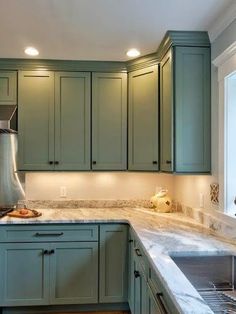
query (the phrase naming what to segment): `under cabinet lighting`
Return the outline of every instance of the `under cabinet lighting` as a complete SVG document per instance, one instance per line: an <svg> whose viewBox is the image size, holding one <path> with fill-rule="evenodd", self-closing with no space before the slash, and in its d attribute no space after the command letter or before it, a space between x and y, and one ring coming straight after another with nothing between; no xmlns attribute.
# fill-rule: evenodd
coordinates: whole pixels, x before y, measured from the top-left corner
<svg viewBox="0 0 236 314"><path fill-rule="evenodd" d="M32 56L36 56L40 53L39 52L36 48L32 47L26 47L24 51L25 53L26 54Z"/></svg>
<svg viewBox="0 0 236 314"><path fill-rule="evenodd" d="M138 57L140 55L140 51L139 51L135 48L133 48L127 51L127 56L132 57Z"/></svg>

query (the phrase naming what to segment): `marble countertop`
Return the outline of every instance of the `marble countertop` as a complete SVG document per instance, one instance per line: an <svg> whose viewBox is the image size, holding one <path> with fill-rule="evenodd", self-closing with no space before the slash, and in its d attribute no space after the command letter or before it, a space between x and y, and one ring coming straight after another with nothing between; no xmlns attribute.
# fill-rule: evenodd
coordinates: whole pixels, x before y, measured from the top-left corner
<svg viewBox="0 0 236 314"><path fill-rule="evenodd" d="M107 208L103 209L97 208L81 208L77 209L40 209L42 216L37 218L29 219L22 219L5 217L0 220L0 225L9 224L29 224L52 223L109 223L113 222L120 223L128 223L131 227L138 238L147 254L148 259L157 273L165 288L180 313L198 313L207 314L213 313L173 261L170 256L203 255L217 255L236 254L236 245L224 238L214 235L211 230L207 229L200 224L196 223L193 219L187 217L180 213L162 214L158 214L144 209L120 208Z"/></svg>

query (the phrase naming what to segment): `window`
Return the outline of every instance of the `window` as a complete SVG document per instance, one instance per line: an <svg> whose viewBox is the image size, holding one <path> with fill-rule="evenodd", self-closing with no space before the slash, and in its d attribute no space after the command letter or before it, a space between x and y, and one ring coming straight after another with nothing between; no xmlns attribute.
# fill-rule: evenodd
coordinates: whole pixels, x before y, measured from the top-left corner
<svg viewBox="0 0 236 314"><path fill-rule="evenodd" d="M220 201L220 209L228 214L232 215L236 215L236 207L234 202L236 195L236 42L235 42L213 61L213 64L218 67L219 98L219 169Z"/></svg>

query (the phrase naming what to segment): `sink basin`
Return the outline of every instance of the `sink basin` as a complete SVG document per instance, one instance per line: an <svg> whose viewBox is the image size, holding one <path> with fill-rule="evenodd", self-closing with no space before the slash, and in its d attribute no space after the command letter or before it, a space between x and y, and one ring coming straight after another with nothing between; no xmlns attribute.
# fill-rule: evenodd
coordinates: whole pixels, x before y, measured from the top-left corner
<svg viewBox="0 0 236 314"><path fill-rule="evenodd" d="M226 255L224 256L178 256L172 257L172 259L192 284L195 287L214 313L236 313L236 290L234 290L236 260L234 256L230 255Z"/></svg>

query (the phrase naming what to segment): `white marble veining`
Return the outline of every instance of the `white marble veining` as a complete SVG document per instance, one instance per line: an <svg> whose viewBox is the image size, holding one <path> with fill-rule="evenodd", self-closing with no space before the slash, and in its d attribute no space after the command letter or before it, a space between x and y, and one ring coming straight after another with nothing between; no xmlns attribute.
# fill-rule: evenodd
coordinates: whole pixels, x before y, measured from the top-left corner
<svg viewBox="0 0 236 314"><path fill-rule="evenodd" d="M104 223L115 222L128 223L136 234L148 256L150 262L159 276L164 286L180 313L198 313L207 314L212 312L191 284L186 278L170 257L172 255L203 255L236 254L236 247L233 242L215 235L213 231L204 227L203 225L180 213L162 214L153 213L144 209L118 208L107 208L103 209L95 208L79 208L77 209L40 209L42 216L34 219L21 219L5 217L0 220L0 224L28 224L51 223Z"/></svg>

